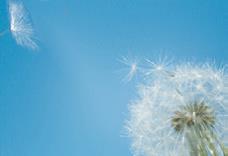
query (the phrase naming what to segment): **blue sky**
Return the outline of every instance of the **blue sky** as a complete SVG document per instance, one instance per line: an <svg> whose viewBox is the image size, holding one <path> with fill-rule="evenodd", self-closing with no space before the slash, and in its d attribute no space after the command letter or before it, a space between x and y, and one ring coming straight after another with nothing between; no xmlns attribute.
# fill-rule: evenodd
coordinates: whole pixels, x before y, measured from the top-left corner
<svg viewBox="0 0 228 156"><path fill-rule="evenodd" d="M146 58L155 60L161 55L166 55L180 61L191 59L201 62L208 60L214 60L218 63L227 63L228 54L228 3L224 0L194 0L188 1L176 0L73 0L24 0L23 2L32 17L40 47L39 51L32 51L17 45L10 34L0 36L0 115L0 155L7 156L114 156L128 156L132 155L129 148L130 140L122 136L124 119L128 116L127 105L136 95L134 80L126 84L121 81L126 73L116 72L125 67L117 60L122 56L132 56L142 59ZM0 31L7 29L9 23L7 9L7 0L0 0Z"/></svg>

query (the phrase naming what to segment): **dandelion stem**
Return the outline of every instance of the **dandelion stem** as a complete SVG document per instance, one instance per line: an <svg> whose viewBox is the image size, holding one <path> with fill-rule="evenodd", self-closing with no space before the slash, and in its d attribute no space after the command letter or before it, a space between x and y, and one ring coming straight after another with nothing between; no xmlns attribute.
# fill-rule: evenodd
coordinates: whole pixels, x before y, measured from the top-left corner
<svg viewBox="0 0 228 156"><path fill-rule="evenodd" d="M223 151L224 149L224 156L228 156L228 148L224 148Z"/></svg>

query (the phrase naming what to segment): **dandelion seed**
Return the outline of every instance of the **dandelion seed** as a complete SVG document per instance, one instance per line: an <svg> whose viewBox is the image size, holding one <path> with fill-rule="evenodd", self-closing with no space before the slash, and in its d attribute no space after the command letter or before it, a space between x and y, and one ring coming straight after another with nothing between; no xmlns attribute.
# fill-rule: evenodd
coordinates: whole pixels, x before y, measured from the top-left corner
<svg viewBox="0 0 228 156"><path fill-rule="evenodd" d="M132 79L137 73L140 69L138 66L138 61L135 59L130 59L127 57L121 57L123 58L119 60L120 62L127 66L127 69L126 70L128 71L126 77L125 75L124 81L128 81L132 80Z"/></svg>
<svg viewBox="0 0 228 156"><path fill-rule="evenodd" d="M139 99L135 100L130 106L130 116L126 125L129 136L132 138L132 148L135 155L140 156L209 156L222 156L227 152L224 148L227 144L228 133L227 132L228 126L227 122L228 110L228 85L227 81L228 73L224 72L224 69L217 69L211 65L207 64L202 65L198 65L190 63L174 65L171 64L161 67L151 61L150 61L153 66L147 70L150 74L145 73L147 76L146 82L141 84L139 90Z"/></svg>
<svg viewBox="0 0 228 156"><path fill-rule="evenodd" d="M153 62L147 59L146 60L148 64L149 62L149 67L151 68L146 69L145 75L149 75L152 74L152 75L156 73L157 74L161 74L159 75L165 74L171 76L171 77L174 76L172 72L171 74L171 72L166 70L166 67L170 65L171 63L170 59L169 62L167 57L164 58L162 59L163 58L159 58L157 62Z"/></svg>
<svg viewBox="0 0 228 156"><path fill-rule="evenodd" d="M11 31L13 38L17 41L15 42L19 45L33 49L37 49L38 47L35 41L34 40L34 32L33 27L29 18L29 14L28 13L25 9L22 3L23 2L18 2L10 1L9 4L10 23L10 33Z"/></svg>

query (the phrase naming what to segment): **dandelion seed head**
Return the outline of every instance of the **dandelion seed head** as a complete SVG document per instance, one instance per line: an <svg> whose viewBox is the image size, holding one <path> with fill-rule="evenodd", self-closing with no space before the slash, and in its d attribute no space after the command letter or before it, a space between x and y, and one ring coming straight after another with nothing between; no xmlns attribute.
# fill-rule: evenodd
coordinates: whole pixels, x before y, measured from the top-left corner
<svg viewBox="0 0 228 156"><path fill-rule="evenodd" d="M228 76L224 69L215 67L209 64L195 64L191 63L175 64L169 64L161 68L151 61L150 62L153 66L145 70L151 73L146 72L146 80L141 83L138 89L139 97L129 105L130 116L126 125L128 133L132 140L132 148L136 156L155 156L159 155L166 156L177 156L182 155L187 156L194 155L195 151L190 149L199 149L204 152L216 152L209 145L203 147L204 143L210 142L215 145L218 150L219 148L219 140L226 144L227 133L228 125L226 120L228 119ZM218 136L218 140L214 138L206 137L210 133L216 134ZM197 133L198 129L205 129L205 137L201 131ZM203 135L199 137L195 134L199 134ZM199 139L201 137L204 139Z"/></svg>
<svg viewBox="0 0 228 156"><path fill-rule="evenodd" d="M33 27L29 18L29 14L28 13L25 9L22 3L23 2L18 2L10 1L9 4L10 25L10 30L14 39L15 39L17 44L19 45L33 49L37 49L38 47L35 41L34 40L34 32Z"/></svg>
<svg viewBox="0 0 228 156"><path fill-rule="evenodd" d="M204 129L204 127L208 127L213 128L213 127L215 123L215 116L213 110L209 107L203 102L199 103L195 102L196 103L186 105L178 108L178 111L175 112L173 117L172 118L172 125L174 129L178 132L183 132L186 127L190 127L196 126L201 129Z"/></svg>

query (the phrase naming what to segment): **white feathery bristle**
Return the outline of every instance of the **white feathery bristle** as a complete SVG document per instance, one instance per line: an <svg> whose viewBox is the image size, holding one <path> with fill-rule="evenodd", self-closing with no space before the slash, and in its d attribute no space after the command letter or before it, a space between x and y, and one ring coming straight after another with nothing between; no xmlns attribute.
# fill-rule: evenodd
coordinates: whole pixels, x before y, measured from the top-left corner
<svg viewBox="0 0 228 156"><path fill-rule="evenodd" d="M215 113L216 122L214 126L214 130L219 139L225 144L227 143L228 133L227 134L228 126L227 122L228 106L228 75L224 69L220 69L208 64L204 64L198 65L193 63L171 64L167 65L159 64L149 61L154 66L144 70L150 72L145 72L146 78L145 82L141 83L138 92L140 97L129 105L130 116L125 125L128 133L132 140L132 148L135 155L146 156L190 156L187 142L186 141L186 136L187 130L182 133L177 133L172 126L171 119L175 112L181 107L185 106L190 103L196 101L205 102ZM194 121L195 119L195 114L193 113Z"/></svg>
<svg viewBox="0 0 228 156"><path fill-rule="evenodd" d="M127 66L127 73L123 80L126 81L131 81L137 73L138 71L139 73L138 60L134 59L130 59L129 57L122 57L119 61L125 65Z"/></svg>
<svg viewBox="0 0 228 156"><path fill-rule="evenodd" d="M22 3L23 2L18 2L10 1L9 4L10 25L10 33L11 31L13 38L17 41L15 42L19 45L33 49L37 49L38 47L35 41L34 40L34 32L32 24L29 18L29 14L28 13L25 9Z"/></svg>

